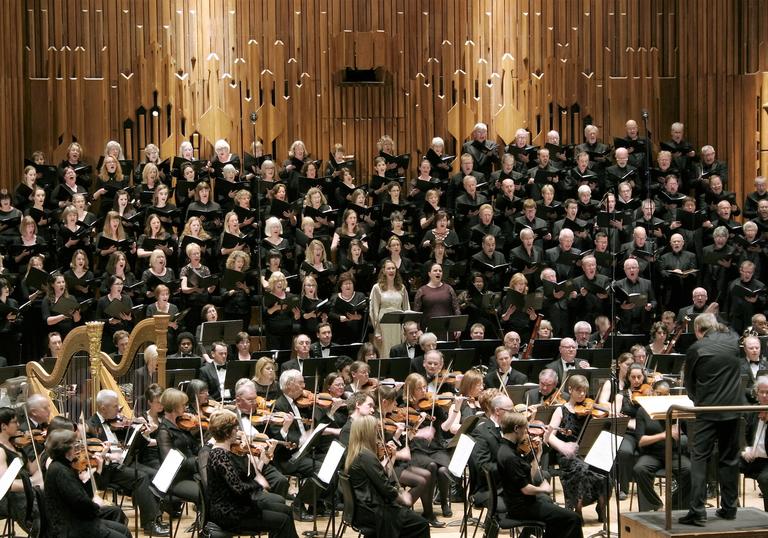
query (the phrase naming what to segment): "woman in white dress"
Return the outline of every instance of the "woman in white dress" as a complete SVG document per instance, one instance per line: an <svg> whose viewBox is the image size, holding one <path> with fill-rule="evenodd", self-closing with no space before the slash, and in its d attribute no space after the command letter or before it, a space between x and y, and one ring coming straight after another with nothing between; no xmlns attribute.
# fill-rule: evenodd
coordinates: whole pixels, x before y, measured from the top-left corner
<svg viewBox="0 0 768 538"><path fill-rule="evenodd" d="M372 288L370 298L370 318L374 331L376 344L379 349L379 357L388 359L390 347L401 342L402 329L398 324L382 324L381 319L387 312L411 310L407 290L395 265L390 259L386 259L382 264L378 277L378 281Z"/></svg>

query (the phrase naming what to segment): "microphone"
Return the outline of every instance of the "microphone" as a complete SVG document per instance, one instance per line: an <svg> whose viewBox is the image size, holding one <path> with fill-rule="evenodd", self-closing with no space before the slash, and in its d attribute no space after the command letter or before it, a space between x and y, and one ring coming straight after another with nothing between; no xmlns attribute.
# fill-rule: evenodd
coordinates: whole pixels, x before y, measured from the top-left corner
<svg viewBox="0 0 768 538"><path fill-rule="evenodd" d="M643 119L648 119L649 115L647 110L646 109L642 109L641 111L641 115Z"/></svg>
<svg viewBox="0 0 768 538"><path fill-rule="evenodd" d="M256 123L257 119L257 113L254 111L249 114L250 121L253 123Z"/></svg>

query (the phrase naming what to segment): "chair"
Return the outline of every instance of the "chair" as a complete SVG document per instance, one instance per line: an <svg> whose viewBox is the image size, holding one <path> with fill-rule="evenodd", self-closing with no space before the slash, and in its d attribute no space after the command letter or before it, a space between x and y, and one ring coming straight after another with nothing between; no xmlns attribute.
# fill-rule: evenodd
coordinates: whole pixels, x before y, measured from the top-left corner
<svg viewBox="0 0 768 538"><path fill-rule="evenodd" d="M509 530L512 538L519 536L519 530L526 528L532 530L534 535L541 538L546 526L544 522L533 520L511 519L497 512L498 500L498 493L495 478L490 470L486 468L484 471L489 493L486 519L484 523L484 533L483 538L488 538L494 534L492 531L494 526L498 526L499 529Z"/></svg>
<svg viewBox="0 0 768 538"><path fill-rule="evenodd" d="M666 475L666 471L663 467L657 470L654 475L656 480L656 484L659 489L659 495L664 498L664 491ZM630 487L629 498L630 502L629 507L629 511L632 511L635 495L636 483L633 479L630 483ZM673 473L673 480L676 479Z"/></svg>
<svg viewBox="0 0 768 538"><path fill-rule="evenodd" d="M372 528L357 527L354 523L356 501L348 475L339 471L339 487L341 491L344 505L341 518L342 522L339 528L338 532L334 538L342 538L347 526L358 532L358 538L361 536L375 538L376 530Z"/></svg>

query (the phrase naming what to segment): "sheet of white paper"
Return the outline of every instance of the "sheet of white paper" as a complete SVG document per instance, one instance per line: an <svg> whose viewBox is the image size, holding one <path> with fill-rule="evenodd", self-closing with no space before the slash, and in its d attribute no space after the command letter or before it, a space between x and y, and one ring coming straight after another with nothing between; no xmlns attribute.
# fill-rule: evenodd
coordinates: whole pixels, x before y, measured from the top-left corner
<svg viewBox="0 0 768 538"><path fill-rule="evenodd" d="M457 477L461 477L474 448L475 442L471 437L465 434L461 434L449 466L449 472Z"/></svg>
<svg viewBox="0 0 768 538"><path fill-rule="evenodd" d="M167 492L174 478L185 459L183 454L179 451L175 449L171 449L167 456L163 461L152 482L159 491L163 493Z"/></svg>
<svg viewBox="0 0 768 538"><path fill-rule="evenodd" d="M131 432L128 439L126 443L126 448L123 452L120 462L121 466L123 464L132 446L135 441L137 435L142 426L141 424L136 424L131 427Z"/></svg>
<svg viewBox="0 0 768 538"><path fill-rule="evenodd" d="M692 400L686 395L670 395L668 396L640 396L635 399L640 406L643 407L650 416L655 419L664 418L666 413L670 406L674 404L683 406L694 407Z"/></svg>
<svg viewBox="0 0 768 538"><path fill-rule="evenodd" d="M595 442L585 458L585 462L591 466L607 472L611 471L618 447L622 444L623 436L615 435L607 431L602 431Z"/></svg>
<svg viewBox="0 0 768 538"><path fill-rule="evenodd" d="M17 457L11 463L4 474L0 478L0 500L2 500L10 489L13 483L22 467L22 459Z"/></svg>
<svg viewBox="0 0 768 538"><path fill-rule="evenodd" d="M329 484L333 478L345 453L346 449L342 444L337 441L333 441L328 450L320 469L317 474L318 479L324 483Z"/></svg>
<svg viewBox="0 0 768 538"><path fill-rule="evenodd" d="M308 435L295 454L291 458L292 461L298 461L302 457L304 452L314 438L322 434L323 431L328 427L329 423L324 423L316 426L314 430Z"/></svg>

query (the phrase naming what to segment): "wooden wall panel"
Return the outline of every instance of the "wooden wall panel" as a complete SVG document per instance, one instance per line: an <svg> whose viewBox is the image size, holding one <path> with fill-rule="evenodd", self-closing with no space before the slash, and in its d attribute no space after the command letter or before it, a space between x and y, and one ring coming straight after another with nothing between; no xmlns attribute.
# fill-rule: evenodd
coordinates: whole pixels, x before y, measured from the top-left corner
<svg viewBox="0 0 768 538"><path fill-rule="evenodd" d="M128 155L137 158L148 141L160 144L164 157L176 151L182 140L192 140L202 157L211 155L214 139L225 136L238 154L253 141L253 128L247 114L258 111L255 133L282 160L293 140L303 139L312 153L325 159L331 144L341 141L362 165L358 174L367 178L377 139L384 133L394 136L398 151L411 151L414 164L433 136L445 137L450 153L469 135L475 122L485 121L499 142L509 142L519 126L531 131L534 143L542 143L547 130L558 129L564 142L579 142L586 121L600 126L606 139L622 132L625 121L647 108L654 140L667 138L670 122L684 121L689 139L699 146L710 142L730 164L735 185L751 180L768 145L763 76L768 67L765 35L768 30L768 0L512 0L25 0L0 13L2 28L24 28L24 32L5 32L2 83L17 107L0 110L0 136L24 142L0 144L1 181L11 185L20 174L22 158L39 148L58 161L73 138L83 143L88 160L96 161L108 139L119 139ZM384 84L375 86L340 86L340 70L344 67L382 67L386 74Z"/></svg>

